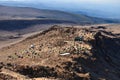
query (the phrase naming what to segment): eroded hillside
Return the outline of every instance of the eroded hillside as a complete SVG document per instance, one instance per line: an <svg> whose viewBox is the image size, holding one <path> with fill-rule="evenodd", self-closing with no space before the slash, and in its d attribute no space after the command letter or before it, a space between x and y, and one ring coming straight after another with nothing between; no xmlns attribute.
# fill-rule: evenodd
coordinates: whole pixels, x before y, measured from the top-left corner
<svg viewBox="0 0 120 80"><path fill-rule="evenodd" d="M8 79L9 80L29 80L27 79L34 80L119 80L120 78L120 34L114 34L111 32L106 31L104 27L100 27L96 28L92 27L88 28L67 27L66 27L54 26L47 30L46 30L39 34L32 36L21 42L4 48L0 50L1 55L0 56L1 61L0 66L1 71L0 72L0 79L4 80ZM10 75L13 74L15 75Z"/></svg>

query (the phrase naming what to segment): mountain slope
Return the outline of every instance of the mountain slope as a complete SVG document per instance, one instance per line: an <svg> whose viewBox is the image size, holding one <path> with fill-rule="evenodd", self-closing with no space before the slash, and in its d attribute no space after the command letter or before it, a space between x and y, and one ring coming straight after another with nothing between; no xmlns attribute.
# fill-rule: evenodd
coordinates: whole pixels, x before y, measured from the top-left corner
<svg viewBox="0 0 120 80"><path fill-rule="evenodd" d="M0 9L1 13L0 11L0 19L5 19L20 18L38 18L42 19L40 18L45 19L55 19L62 20L73 21L77 21L75 22L83 20L83 21L86 20L84 21L89 21L89 18L86 17L81 15L81 17L80 15L81 19L79 18L78 17L78 16L68 13L60 11L48 10L41 10L43 9L39 10L41 9L29 8L13 7L1 6Z"/></svg>
<svg viewBox="0 0 120 80"><path fill-rule="evenodd" d="M60 20L71 21L77 23L99 23L108 22L108 21L103 19L97 18L97 20L94 20L94 18L82 15L81 14L79 15L74 14L61 11L53 10L49 10L39 9L24 7L16 7L0 6L0 18L1 20L12 19L32 19L30 18L34 19L38 18L36 19L49 19Z"/></svg>
<svg viewBox="0 0 120 80"><path fill-rule="evenodd" d="M32 78L30 79L37 78L48 78L48 80L52 79L55 80L119 80L120 78L120 49L120 34L113 34L112 32L106 31L105 27L92 27L86 28L66 27L54 26L49 29L44 31L43 32L33 36L29 37L23 41L19 43L4 48L0 50L1 52L0 58L1 64L0 63L1 71L2 75L0 75L0 78L4 79L3 76L4 76L8 79L15 78L19 78L10 75L6 75L5 72L6 69L16 73L17 74L24 75L25 80L27 80L27 78ZM81 37L79 36L83 36L80 42L75 40L76 37ZM20 79L16 79L14 80L18 80ZM8 77L11 76L10 78Z"/></svg>

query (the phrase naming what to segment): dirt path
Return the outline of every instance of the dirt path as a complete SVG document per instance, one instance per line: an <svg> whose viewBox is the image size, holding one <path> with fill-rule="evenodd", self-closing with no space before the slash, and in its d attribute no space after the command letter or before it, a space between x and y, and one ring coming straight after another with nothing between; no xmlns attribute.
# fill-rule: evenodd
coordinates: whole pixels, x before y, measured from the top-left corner
<svg viewBox="0 0 120 80"><path fill-rule="evenodd" d="M18 79L17 80L57 80L59 79L54 79L42 78L33 78L35 79L29 78L27 79L27 77L18 73L11 71L7 69L3 68L3 70L2 68L0 74L7 75L12 76L10 77L17 78L14 80Z"/></svg>
<svg viewBox="0 0 120 80"><path fill-rule="evenodd" d="M19 80L25 80L26 77L15 72L11 71L7 69L3 69L5 68L1 69L2 71L0 73L6 75L8 75L14 78L17 78Z"/></svg>
<svg viewBox="0 0 120 80"><path fill-rule="evenodd" d="M33 35L35 35L41 33L43 31L39 31L37 32L29 33L24 35L23 34L21 38L13 39L6 41L4 41L0 42L0 49L4 47L6 47L20 42Z"/></svg>

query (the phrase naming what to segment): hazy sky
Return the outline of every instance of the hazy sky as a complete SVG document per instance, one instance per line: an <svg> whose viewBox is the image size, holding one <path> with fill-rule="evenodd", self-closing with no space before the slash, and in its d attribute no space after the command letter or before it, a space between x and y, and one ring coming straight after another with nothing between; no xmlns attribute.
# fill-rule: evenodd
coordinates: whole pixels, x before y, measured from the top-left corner
<svg viewBox="0 0 120 80"><path fill-rule="evenodd" d="M95 7L93 6L98 7L102 7L103 6L105 8L118 8L119 7L120 9L120 5L118 4L120 4L120 0L0 0L1 2L5 1L4 2L10 1L24 3L44 3L49 4L47 3L51 4L56 5L58 4L63 5L61 4L66 5L72 6L78 8L82 5L84 5L84 7L89 7L87 6L92 7L92 6Z"/></svg>
<svg viewBox="0 0 120 80"><path fill-rule="evenodd" d="M64 6L65 5L70 6L74 8L77 7L75 8L83 7L87 7L85 8L90 7L88 8L94 7L94 6L99 8L100 7L104 7L103 10L105 8L110 9L114 9L112 8L116 9L120 8L120 4L119 6L120 2L120 0L0 0L1 2L5 1L3 2L11 1L15 2L28 3L45 3L51 5L49 4L56 5L61 5L62 8L62 4Z"/></svg>
<svg viewBox="0 0 120 80"><path fill-rule="evenodd" d="M12 3L13 2L22 3L31 4L32 7L36 7L38 8L41 6L38 4L41 4L54 9L63 10L61 9L68 10L79 11L83 9L83 10L87 10L90 11L91 9L92 13L94 11L98 11L100 13L104 15L104 14L113 15L117 17L118 15L120 18L120 0L0 0L0 4L2 2L8 2ZM98 12L94 12L96 13ZM34 5L35 4L37 5Z"/></svg>
<svg viewBox="0 0 120 80"><path fill-rule="evenodd" d="M91 3L100 4L107 4L120 3L120 0L0 0L1 1L12 1L25 2L37 2L35 1L40 2L59 2L63 3L68 2L69 3L70 2L74 3L83 2Z"/></svg>

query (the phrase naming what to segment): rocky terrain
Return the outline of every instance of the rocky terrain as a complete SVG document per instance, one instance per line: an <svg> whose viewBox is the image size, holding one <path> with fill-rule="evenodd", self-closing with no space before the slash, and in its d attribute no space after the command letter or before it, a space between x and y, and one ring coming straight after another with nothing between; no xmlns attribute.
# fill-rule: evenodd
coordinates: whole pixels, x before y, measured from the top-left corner
<svg viewBox="0 0 120 80"><path fill-rule="evenodd" d="M90 27L61 27L56 25L38 34L34 35L31 36L20 42L1 49L0 50L0 80L119 80L120 78L120 33L119 31L120 27L115 27L118 28L116 31L110 27L99 26L98 27L94 26Z"/></svg>
<svg viewBox="0 0 120 80"><path fill-rule="evenodd" d="M45 30L51 27L51 25L65 25L63 26L70 25L74 26L77 25L88 25L92 24L114 23L119 23L119 21L118 20L110 19L106 19L100 18L89 16L82 14L77 14L69 12L60 11L56 10L39 9L28 7L20 7L6 6L0 5L0 48L4 47L9 44L17 41L22 38L22 39L25 38L24 35L31 33L40 31Z"/></svg>

